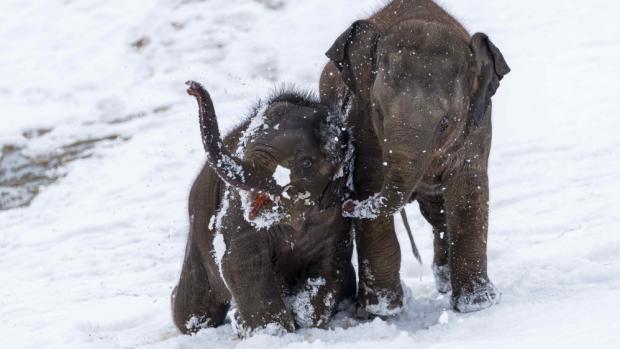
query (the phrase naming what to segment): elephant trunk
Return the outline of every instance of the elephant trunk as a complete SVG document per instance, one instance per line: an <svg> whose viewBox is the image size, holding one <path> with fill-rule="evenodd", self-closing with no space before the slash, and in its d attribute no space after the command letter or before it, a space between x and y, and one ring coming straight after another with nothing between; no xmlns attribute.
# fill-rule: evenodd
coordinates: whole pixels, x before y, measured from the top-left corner
<svg viewBox="0 0 620 349"><path fill-rule="evenodd" d="M390 95L388 99L389 103L378 103L387 109L381 110L381 114L387 116L382 118L382 123L375 125L381 144L384 177L381 190L373 196L360 202L348 201L343 207L346 216L373 219L379 216L390 216L397 213L409 202L412 195L428 168L435 145L435 130L443 112L439 106L434 105L424 96L401 95Z"/></svg>
<svg viewBox="0 0 620 349"><path fill-rule="evenodd" d="M199 117L202 140L207 156L208 163L223 181L236 188L260 194L267 194L274 198L282 191L272 178L264 179L262 182L252 176L252 171L249 171L242 161L232 156L223 145L212 100L209 94L202 85L193 81L186 82L188 86L187 93L197 99L199 110Z"/></svg>
<svg viewBox="0 0 620 349"><path fill-rule="evenodd" d="M374 219L380 216L390 216L399 212L409 201L418 184L422 179L431 157L431 151L432 141L416 141L414 145L408 142L415 137L423 138L422 134L417 136L411 129L404 127L397 127L392 129L386 129L383 150L383 156L384 176L381 191L371 197L359 202L348 200L343 206L345 216L350 217L368 219ZM408 134L404 139L396 134Z"/></svg>
<svg viewBox="0 0 620 349"><path fill-rule="evenodd" d="M428 165L430 150L422 145L405 150L386 149L384 156L386 170L382 189L378 196L382 200L378 214L383 215L392 215L398 213L409 201L414 191L424 174L424 170ZM388 141L388 148L397 148L397 144L391 147Z"/></svg>
<svg viewBox="0 0 620 349"><path fill-rule="evenodd" d="M429 103L429 99L417 96L404 96L394 100L387 115L401 115L401 118L385 118L383 125L383 156L385 169L382 189L378 196L382 198L380 214L385 215L397 214L409 201L412 195L425 173L431 159L431 155L434 151L437 122L443 113L439 107Z"/></svg>

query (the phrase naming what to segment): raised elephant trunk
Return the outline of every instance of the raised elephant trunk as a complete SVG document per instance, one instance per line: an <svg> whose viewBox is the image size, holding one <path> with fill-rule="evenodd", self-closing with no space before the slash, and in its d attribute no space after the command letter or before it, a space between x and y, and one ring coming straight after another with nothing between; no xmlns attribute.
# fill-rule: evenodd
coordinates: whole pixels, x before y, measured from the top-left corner
<svg viewBox="0 0 620 349"><path fill-rule="evenodd" d="M275 183L273 179L258 181L241 161L230 154L223 145L212 100L209 94L203 86L196 82L192 81L186 83L188 86L187 93L197 99L199 110L199 117L202 140L207 156L208 163L223 181L239 189L261 194L267 194L272 197L278 196L281 192L281 188Z"/></svg>

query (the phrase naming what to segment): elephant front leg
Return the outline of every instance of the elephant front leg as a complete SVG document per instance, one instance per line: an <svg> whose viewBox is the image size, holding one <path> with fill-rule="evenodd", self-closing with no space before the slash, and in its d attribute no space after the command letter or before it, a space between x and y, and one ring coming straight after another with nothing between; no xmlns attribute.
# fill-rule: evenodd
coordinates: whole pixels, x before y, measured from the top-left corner
<svg viewBox="0 0 620 349"><path fill-rule="evenodd" d="M287 332L293 332L295 328L292 315L287 309L282 297L282 286L274 271L269 248L263 239L254 239L247 236L241 236L231 241L221 265L226 283L237 305L237 314L240 336L244 337L252 334L253 330L264 329L279 334Z"/></svg>
<svg viewBox="0 0 620 349"><path fill-rule="evenodd" d="M487 254L488 208L488 178L486 172L472 172L452 178L448 183L445 197L450 244L449 262L451 273L452 297L452 305L458 312L473 312L487 308L499 302L501 294L489 279L487 272Z"/></svg>
<svg viewBox="0 0 620 349"><path fill-rule="evenodd" d="M336 311L339 303L346 299L354 300L355 294L355 271L351 262L352 248L351 250L352 241L342 241L340 248L336 251L329 251L316 272L311 274L306 281L302 295L307 294L308 298L302 297L301 305L310 304L310 309L302 308L300 313L295 307L291 307L295 313L296 317L296 322L303 327L311 327L326 328L331 318ZM304 301L309 298L309 302ZM307 318L309 314L312 318Z"/></svg>
<svg viewBox="0 0 620 349"><path fill-rule="evenodd" d="M358 304L369 313L380 316L390 316L398 314L403 308L403 291L400 279L401 252L394 227L393 216L381 216L373 220L359 220L355 222L359 270Z"/></svg>
<svg viewBox="0 0 620 349"><path fill-rule="evenodd" d="M333 286L333 281L328 277L320 276L308 277L298 290L285 298L286 303L294 315L296 325L301 328L311 328L313 327L322 328L326 327L335 309L336 301L336 296Z"/></svg>

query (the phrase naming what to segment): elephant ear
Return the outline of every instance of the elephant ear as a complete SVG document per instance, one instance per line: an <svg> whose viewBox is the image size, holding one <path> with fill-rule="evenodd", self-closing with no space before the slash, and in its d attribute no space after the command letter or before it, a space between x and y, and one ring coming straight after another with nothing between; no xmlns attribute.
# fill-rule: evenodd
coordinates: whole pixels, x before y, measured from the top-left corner
<svg viewBox="0 0 620 349"><path fill-rule="evenodd" d="M325 210L332 207L340 207L347 194L348 182L353 180L350 177L353 160L353 147L351 141L351 137L340 112L332 110L321 124L318 131L318 135L320 139L323 152L327 157L333 166L334 172L327 187L324 191L319 204L320 210Z"/></svg>
<svg viewBox="0 0 620 349"><path fill-rule="evenodd" d="M471 44L475 60L479 68L478 87L471 100L470 110L477 124L481 125L487 110L491 103L491 98L496 92L500 82L504 76L511 71L501 52L491 41L488 36L482 33L476 33L472 38Z"/></svg>
<svg viewBox="0 0 620 349"><path fill-rule="evenodd" d="M379 36L371 23L365 20L360 20L355 22L344 32L338 37L330 49L326 52L326 56L335 64L341 73L344 83L355 93L364 95L369 91L374 73L376 43Z"/></svg>

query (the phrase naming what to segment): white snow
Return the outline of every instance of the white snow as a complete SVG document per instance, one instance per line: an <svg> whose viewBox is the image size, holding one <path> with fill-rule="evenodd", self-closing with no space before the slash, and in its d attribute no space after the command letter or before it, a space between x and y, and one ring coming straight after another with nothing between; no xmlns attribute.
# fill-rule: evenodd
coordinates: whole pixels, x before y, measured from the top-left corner
<svg viewBox="0 0 620 349"><path fill-rule="evenodd" d="M224 281L222 262L224 257L226 253L226 246L223 235L222 233L216 233L213 239L213 256L215 260L222 278Z"/></svg>
<svg viewBox="0 0 620 349"><path fill-rule="evenodd" d="M254 219L249 219L252 211L252 204L253 202L251 193L246 191L238 191L243 211L243 218L256 229L267 229L281 221L286 215L281 206L276 203L269 209L264 208L260 210L258 214Z"/></svg>
<svg viewBox="0 0 620 349"><path fill-rule="evenodd" d="M237 316L238 309L233 309L229 314L231 321L231 326L234 333L240 338L248 338L252 336L258 337L262 336L277 337L285 335L287 332L285 328L279 324L275 323L271 323L261 328L253 329L247 327L241 322L239 322Z"/></svg>
<svg viewBox="0 0 620 349"><path fill-rule="evenodd" d="M276 182L279 186L284 187L288 185L291 181L290 177L291 173L291 170L280 165L278 165L275 170L273 174L273 177Z"/></svg>
<svg viewBox="0 0 620 349"><path fill-rule="evenodd" d="M394 298L390 294L384 291L379 291L377 294L377 304L369 304L364 308L373 314L390 317L390 316L394 316L399 314L403 311L403 307L390 308L390 301Z"/></svg>
<svg viewBox="0 0 620 349"><path fill-rule="evenodd" d="M237 179L241 180L241 182L245 183L245 174L241 165L228 155L222 154L221 159L217 162L216 166L223 169L224 173L222 177L226 179Z"/></svg>
<svg viewBox="0 0 620 349"><path fill-rule="evenodd" d="M326 285L326 281L322 276L317 278L310 278L306 280L305 287L295 294L284 298L287 308L293 312L295 316L296 323L303 328L308 328L312 326L313 322L313 317L316 312L312 303L313 298L317 296L321 286ZM329 298L327 298L323 301L329 302ZM328 302L325 306L329 306Z"/></svg>
<svg viewBox="0 0 620 349"><path fill-rule="evenodd" d="M230 206L231 190L234 190L229 186L227 186L222 199L221 205L215 216L211 216L209 223L209 229L215 228L212 244L213 244L213 249L212 254L217 266L220 275L225 284L225 278L224 278L222 262L227 250L222 231L221 231L224 218L227 214Z"/></svg>
<svg viewBox="0 0 620 349"><path fill-rule="evenodd" d="M265 114L268 107L267 103L259 101L257 110L256 111L256 115L254 115L250 121L246 130L242 132L235 155L240 158L244 158L247 145L256 135L259 130L266 129L269 127L266 123L266 116Z"/></svg>
<svg viewBox="0 0 620 349"><path fill-rule="evenodd" d="M381 207L385 202L386 199L378 193L368 198L360 201L356 200L353 200L354 208L352 212L344 212L343 214L347 217L352 217L366 219L374 219L378 217L379 211Z"/></svg>
<svg viewBox="0 0 620 349"><path fill-rule="evenodd" d="M186 328L190 329L201 328L208 328L207 323L211 320L208 318L202 319L197 316L193 316L185 323Z"/></svg>
<svg viewBox="0 0 620 349"><path fill-rule="evenodd" d="M485 31L504 54L512 69L494 97L494 141L490 164L491 201L489 245L489 273L503 295L501 304L480 313L460 314L450 311L449 298L437 295L430 266L420 267L404 247L401 277L410 290L405 311L394 319L363 322L340 314L330 330L306 329L280 337L261 334L244 341L237 339L230 324L186 337L176 331L170 317L170 293L179 276L188 229L187 194L205 158L200 139L195 100L185 94L185 80L200 80L213 96L222 130L231 129L259 96L265 96L277 82L287 81L315 89L325 58L323 54L352 20L369 14L379 3L374 0L253 1L247 0L182 1L178 0L122 1L118 0L38 1L3 0L0 4L0 144L22 145L29 156L48 153L74 141L117 134L126 138L97 146L92 157L73 162L64 169L67 175L41 192L28 208L0 211L0 339L5 348L379 348L620 348L620 297L620 183L620 99L620 21L616 20L620 5L613 0L568 1L445 0L441 2L472 31ZM431 230L413 203L407 210L423 259L432 260ZM43 128L53 131L29 140L23 132ZM407 247L407 235L397 218L399 240ZM142 49L130 45L145 37ZM447 312L449 321L443 325L439 319Z"/></svg>
<svg viewBox="0 0 620 349"><path fill-rule="evenodd" d="M438 323L444 325L449 323L449 320L450 316L448 312L447 311L443 311L440 316L438 320Z"/></svg>

